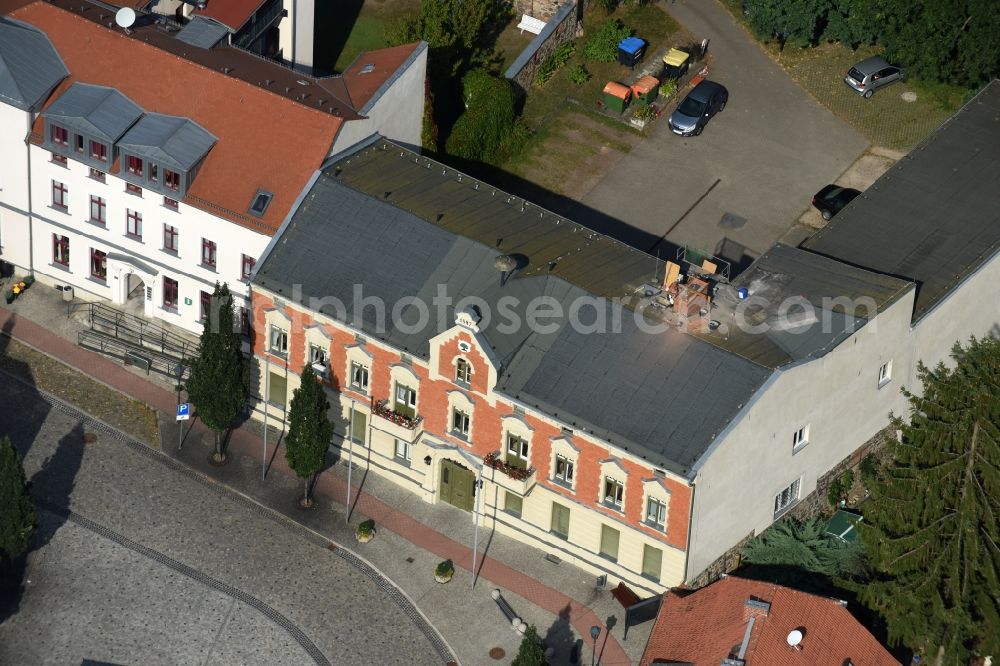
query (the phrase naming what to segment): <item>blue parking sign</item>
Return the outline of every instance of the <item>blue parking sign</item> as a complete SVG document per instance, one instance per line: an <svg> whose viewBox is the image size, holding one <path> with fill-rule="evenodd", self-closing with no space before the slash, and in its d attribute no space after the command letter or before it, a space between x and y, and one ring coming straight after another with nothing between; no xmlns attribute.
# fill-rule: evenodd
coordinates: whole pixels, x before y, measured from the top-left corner
<svg viewBox="0 0 1000 666"><path fill-rule="evenodd" d="M176 421L188 420L190 417L190 403L182 403L177 405Z"/></svg>

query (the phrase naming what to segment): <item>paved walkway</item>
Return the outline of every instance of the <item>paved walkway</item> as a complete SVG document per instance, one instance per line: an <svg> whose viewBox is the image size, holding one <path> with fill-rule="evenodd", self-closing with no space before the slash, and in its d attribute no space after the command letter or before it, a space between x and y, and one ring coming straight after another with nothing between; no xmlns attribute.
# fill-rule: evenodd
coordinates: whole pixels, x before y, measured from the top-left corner
<svg viewBox="0 0 1000 666"><path fill-rule="evenodd" d="M607 593L591 592L584 602L559 590L573 591L581 597L590 577L579 575L570 580L570 572L583 573L568 565L545 579L557 581L558 590L527 573L544 562L539 551L521 546L502 548L497 544L490 552L503 551L516 566L490 556L481 557L480 580L489 582L569 623L577 636L584 637L589 648L589 629L598 625L602 630L598 650L603 664L629 664L637 661L649 630L649 625L630 629L627 654L616 635L622 635L621 623L615 618L623 615ZM289 488L301 486L288 469L283 455L274 455L273 443L269 451L271 459L267 484L259 483L263 442L254 423L234 431L228 447L235 460L223 469L209 468L202 453L208 447L201 442L208 433L200 422L195 421L192 432L185 436L187 454L181 456L183 461L251 496L261 495L266 504L308 525L329 512L295 513L294 502L287 502ZM174 414L177 395L148 381L108 359L83 349L32 321L0 306L0 328L3 332L56 358L92 377L167 414ZM403 511L406 501L387 502L368 492L362 492L354 509L356 513L374 519L379 527L442 559L451 559L459 571L471 572L471 549L463 535L471 522L465 513L461 530L449 529L449 536ZM317 483L317 496L328 506L334 498L346 497L346 485L343 468L335 468L322 474ZM466 634L464 625L442 626L423 599L414 598L450 642L457 633ZM162 439L165 452L171 451L178 435L172 424L165 423ZM404 581L373 558L373 562L405 588ZM256 470L257 482L254 486L238 487L249 483L250 470ZM468 652L455 645L464 662L473 663ZM446 511L434 524L447 528L448 515ZM483 534L486 543L504 541L503 537ZM379 486L377 478L368 477L365 489ZM486 585L476 587L476 595L489 594ZM526 550L538 556L529 562L523 559ZM457 575L450 587L463 583ZM274 489L284 491L284 495L274 495ZM526 619L533 619L531 613L523 613ZM539 623L539 631L544 634L544 625ZM594 610L599 607L603 620ZM535 622L544 622L544 614ZM465 586L472 582L465 576ZM610 635L606 625L613 626Z"/></svg>

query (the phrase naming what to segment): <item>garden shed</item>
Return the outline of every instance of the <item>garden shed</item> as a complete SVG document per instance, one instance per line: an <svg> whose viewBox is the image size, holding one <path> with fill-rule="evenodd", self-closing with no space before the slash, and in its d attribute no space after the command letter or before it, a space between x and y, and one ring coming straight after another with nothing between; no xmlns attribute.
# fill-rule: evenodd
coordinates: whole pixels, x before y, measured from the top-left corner
<svg viewBox="0 0 1000 666"><path fill-rule="evenodd" d="M637 104L644 106L651 104L657 97L659 89L659 80L650 75L645 75L636 81L631 87L633 93Z"/></svg>
<svg viewBox="0 0 1000 666"><path fill-rule="evenodd" d="M622 113L630 104L632 95L632 91L629 87L617 82L608 82L604 88L603 92L604 100L604 106L608 109Z"/></svg>

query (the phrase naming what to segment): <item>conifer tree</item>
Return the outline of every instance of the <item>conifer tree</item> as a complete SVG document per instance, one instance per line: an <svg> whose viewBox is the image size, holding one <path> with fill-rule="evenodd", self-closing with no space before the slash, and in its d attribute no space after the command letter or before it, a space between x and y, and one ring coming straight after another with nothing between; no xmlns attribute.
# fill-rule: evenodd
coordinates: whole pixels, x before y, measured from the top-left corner
<svg viewBox="0 0 1000 666"><path fill-rule="evenodd" d="M512 666L545 666L546 661L543 644L534 625L529 625L526 630L517 654L512 662Z"/></svg>
<svg viewBox="0 0 1000 666"><path fill-rule="evenodd" d="M7 436L0 438L0 560L9 561L21 555L27 550L36 525L31 499L21 457Z"/></svg>
<svg viewBox="0 0 1000 666"><path fill-rule="evenodd" d="M880 470L870 487L872 500L865 504L861 535L875 572L875 580L858 588L860 599L886 618L890 641L908 646L938 664L965 664L973 654L1000 655L1000 340L972 339L966 347L956 344L952 354L957 366L918 367L923 390L920 396L904 391L912 406L909 422L894 417L893 425L901 437L888 443L894 460Z"/></svg>
<svg viewBox="0 0 1000 666"><path fill-rule="evenodd" d="M304 491L300 504L304 507L312 507L313 501L310 496L311 483L316 474L322 469L326 452L333 434L333 426L326 415L329 405L322 386L311 366L307 363L303 368L300 385L293 393L289 413L289 429L286 439L286 458L290 467L304 482Z"/></svg>
<svg viewBox="0 0 1000 666"><path fill-rule="evenodd" d="M235 329L235 317L231 294L227 284L216 284L210 310L206 317L200 340L200 352L198 357L190 360L190 376L186 383L190 401L195 405L199 417L215 434L215 446L212 458L215 463L222 464L228 459L222 448L221 434L231 426L246 404L247 366L242 352L240 335Z"/></svg>

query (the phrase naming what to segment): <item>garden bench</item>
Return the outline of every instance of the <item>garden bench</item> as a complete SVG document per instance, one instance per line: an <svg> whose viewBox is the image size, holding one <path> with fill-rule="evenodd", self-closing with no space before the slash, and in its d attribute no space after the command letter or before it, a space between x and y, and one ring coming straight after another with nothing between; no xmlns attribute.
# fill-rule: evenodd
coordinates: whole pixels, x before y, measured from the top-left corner
<svg viewBox="0 0 1000 666"><path fill-rule="evenodd" d="M546 25L545 21L523 14L520 23L516 26L521 32L522 35L525 30L533 34L539 34Z"/></svg>

